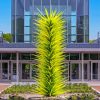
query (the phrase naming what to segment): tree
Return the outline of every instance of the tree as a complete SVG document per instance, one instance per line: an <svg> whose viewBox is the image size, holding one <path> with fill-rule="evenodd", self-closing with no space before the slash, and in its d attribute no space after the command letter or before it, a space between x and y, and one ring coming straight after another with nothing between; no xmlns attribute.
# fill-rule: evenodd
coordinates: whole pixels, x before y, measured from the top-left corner
<svg viewBox="0 0 100 100"><path fill-rule="evenodd" d="M36 22L37 30L37 51L38 73L37 80L36 78L37 84L36 91L40 94L44 95L45 96L56 96L64 93L65 81L64 83L63 70L64 58L63 54L64 42L64 31L65 33L64 24L65 22L62 16L62 13L58 13L55 11L51 11L50 15L46 9L45 11L45 15L44 15L40 13Z"/></svg>
<svg viewBox="0 0 100 100"><path fill-rule="evenodd" d="M91 44L95 42L97 40L89 40L89 44L90 42Z"/></svg>
<svg viewBox="0 0 100 100"><path fill-rule="evenodd" d="M10 42L11 44L12 40L12 34L10 33L4 33L6 34L2 34L3 39L6 41Z"/></svg>

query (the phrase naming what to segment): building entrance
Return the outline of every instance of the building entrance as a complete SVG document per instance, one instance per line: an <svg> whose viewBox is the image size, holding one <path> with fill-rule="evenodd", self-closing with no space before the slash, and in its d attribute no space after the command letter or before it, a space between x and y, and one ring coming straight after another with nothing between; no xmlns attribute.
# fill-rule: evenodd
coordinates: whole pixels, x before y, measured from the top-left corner
<svg viewBox="0 0 100 100"><path fill-rule="evenodd" d="M1 76L2 74L1 79L4 80L8 80L9 78L9 63L7 62L2 62L1 65L2 65L1 68Z"/></svg>
<svg viewBox="0 0 100 100"><path fill-rule="evenodd" d="M98 80L98 63L94 62L93 61L91 68L92 66L91 71L92 79L96 80L97 78Z"/></svg>
<svg viewBox="0 0 100 100"><path fill-rule="evenodd" d="M79 64L77 63L72 63L71 66L71 77L72 81L74 79L79 79Z"/></svg>
<svg viewBox="0 0 100 100"><path fill-rule="evenodd" d="M17 70L16 63L12 63L12 81L15 82L17 81Z"/></svg>
<svg viewBox="0 0 100 100"><path fill-rule="evenodd" d="M30 79L30 64L26 63L22 63L22 79Z"/></svg>
<svg viewBox="0 0 100 100"><path fill-rule="evenodd" d="M84 63L84 69L83 67L84 75L84 80L87 80L88 78L88 73L89 75L88 71L88 67L89 67L87 63Z"/></svg>

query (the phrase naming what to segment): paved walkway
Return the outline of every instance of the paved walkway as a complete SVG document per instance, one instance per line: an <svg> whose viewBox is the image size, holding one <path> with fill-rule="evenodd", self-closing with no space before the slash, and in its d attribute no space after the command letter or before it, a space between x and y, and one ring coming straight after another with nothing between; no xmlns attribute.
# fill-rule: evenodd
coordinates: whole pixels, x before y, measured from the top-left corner
<svg viewBox="0 0 100 100"><path fill-rule="evenodd" d="M1 83L0 84L0 93L4 91L6 89L11 86L11 84Z"/></svg>
<svg viewBox="0 0 100 100"><path fill-rule="evenodd" d="M92 86L93 90L94 90L98 93L100 94L100 86Z"/></svg>

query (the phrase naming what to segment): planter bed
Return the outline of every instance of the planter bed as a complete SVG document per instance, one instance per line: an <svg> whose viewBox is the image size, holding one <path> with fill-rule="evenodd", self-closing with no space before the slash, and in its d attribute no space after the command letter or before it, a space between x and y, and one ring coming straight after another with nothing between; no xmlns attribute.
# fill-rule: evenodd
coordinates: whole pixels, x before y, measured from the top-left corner
<svg viewBox="0 0 100 100"><path fill-rule="evenodd" d="M66 91L66 93L62 95L55 97L44 97L41 95L36 94L35 91L35 87L37 86L33 85L20 85L22 86L18 85L15 85L9 88L3 92L1 96L2 98L6 98L8 100L9 96L11 97L12 95L12 97L16 96L24 98L24 99L21 100L84 100L84 99L80 99L82 95L82 98L86 98L86 97L89 98L89 95L91 98L93 94L94 99L93 97L93 100L100 100L95 98L98 98L98 94L97 96L94 91L93 91L91 87L90 87L86 84L67 84L65 89ZM77 99L72 99L74 98L79 98ZM16 98L15 100L17 100ZM20 100L22 99L18 99ZM86 99L87 100L89 99Z"/></svg>

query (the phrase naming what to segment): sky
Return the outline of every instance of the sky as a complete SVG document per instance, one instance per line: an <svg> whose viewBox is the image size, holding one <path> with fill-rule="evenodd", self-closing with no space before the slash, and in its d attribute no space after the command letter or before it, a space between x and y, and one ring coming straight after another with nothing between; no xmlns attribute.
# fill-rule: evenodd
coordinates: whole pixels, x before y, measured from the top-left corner
<svg viewBox="0 0 100 100"><path fill-rule="evenodd" d="M97 37L97 32L99 32L100 30L100 0L90 0L90 5L89 9L90 7L89 13L90 17L89 18L89 35L91 40L94 39L98 38ZM0 0L0 31L7 32L11 32L11 0Z"/></svg>

